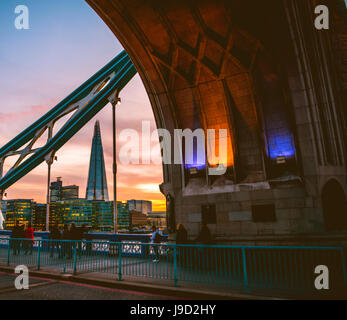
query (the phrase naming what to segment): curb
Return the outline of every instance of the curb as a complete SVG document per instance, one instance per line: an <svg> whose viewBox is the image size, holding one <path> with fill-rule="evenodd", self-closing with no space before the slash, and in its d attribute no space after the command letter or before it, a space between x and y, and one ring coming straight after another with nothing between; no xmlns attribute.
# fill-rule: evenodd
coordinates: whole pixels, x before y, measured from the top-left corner
<svg viewBox="0 0 347 320"><path fill-rule="evenodd" d="M178 287L161 286L150 284L137 283L128 281L106 280L86 278L82 276L74 275L64 275L56 274L40 271L34 271L30 270L30 275L48 279L58 280L98 286L102 287L119 289L133 291L139 291L154 294L174 297L193 300L266 300L284 300L279 298L251 295L239 293L221 293L212 291L200 290ZM14 273L13 268L9 267L0 267L0 271L8 273Z"/></svg>

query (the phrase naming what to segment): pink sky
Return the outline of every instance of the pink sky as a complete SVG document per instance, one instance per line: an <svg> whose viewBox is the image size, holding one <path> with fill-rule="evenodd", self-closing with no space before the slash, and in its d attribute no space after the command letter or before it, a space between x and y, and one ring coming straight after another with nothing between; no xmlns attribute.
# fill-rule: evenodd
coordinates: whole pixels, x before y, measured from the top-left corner
<svg viewBox="0 0 347 320"><path fill-rule="evenodd" d="M111 105L109 104L64 146L56 153L58 160L52 167L52 180L61 175L64 184L75 184L80 186L80 197L84 197L85 193L94 123L96 119L100 120L102 138L110 198L112 199L112 116ZM118 160L118 189L117 196L119 200L136 199L144 199L153 200L154 210L164 210L164 198L160 192L158 186L162 181L162 166L157 164L141 165L132 164L122 165ZM128 128L137 130L141 134L142 119L150 121L152 131L156 128L153 115L148 98L138 74L120 94L122 101L117 110L117 139L121 130ZM47 104L24 107L18 112L0 112L0 144L2 145L47 111L54 104L47 102ZM32 198L39 202L45 202L46 190L47 164L42 164L7 190L7 198ZM8 159L6 168L15 161L15 157ZM117 140L118 151L124 143ZM153 148L158 143L152 143ZM41 146L39 141L37 146Z"/></svg>
<svg viewBox="0 0 347 320"><path fill-rule="evenodd" d="M121 45L105 24L84 1L78 2L67 0L54 2L42 0L28 3L31 16L31 30L17 31L13 25L13 9L9 2L0 2L0 38L4 40L0 53L0 146L2 146L49 110L118 54L122 49ZM64 146L56 153L58 160L52 167L52 182L58 175L62 177L64 185L75 184L80 186L80 197L85 197L86 184L93 131L95 120L100 120L110 199L113 199L112 184L112 114L111 105L108 105ZM118 165L118 189L117 196L118 200L137 199L153 200L154 210L165 210L164 196L160 193L158 186L162 181L162 166L153 164L147 165ZM137 74L120 94L122 101L117 110L117 133L126 128L140 129L142 120L150 120L153 131L156 127L150 103L140 78ZM27 198L44 203L46 198L47 164L42 164L7 190L7 199ZM8 158L5 168L14 163L15 159ZM117 149L121 147L122 143L118 142Z"/></svg>

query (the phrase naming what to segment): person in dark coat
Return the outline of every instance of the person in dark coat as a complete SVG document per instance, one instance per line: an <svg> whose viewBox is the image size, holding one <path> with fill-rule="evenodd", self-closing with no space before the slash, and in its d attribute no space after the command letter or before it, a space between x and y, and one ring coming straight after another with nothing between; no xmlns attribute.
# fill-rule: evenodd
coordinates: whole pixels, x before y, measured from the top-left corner
<svg viewBox="0 0 347 320"><path fill-rule="evenodd" d="M187 231L184 226L183 224L178 224L176 231L176 244L186 244L188 240Z"/></svg>
<svg viewBox="0 0 347 320"><path fill-rule="evenodd" d="M34 230L32 227L31 223L29 223L27 228L25 230L25 238L24 245L25 253L26 255L29 251L31 256L32 255L34 242Z"/></svg>
<svg viewBox="0 0 347 320"><path fill-rule="evenodd" d="M78 228L76 227L75 223L71 223L70 230L70 240L74 240L71 242L70 243L69 249L70 255L69 254L70 259L72 256L72 252L75 247L77 251L77 241L81 240L80 239L80 232Z"/></svg>
<svg viewBox="0 0 347 320"><path fill-rule="evenodd" d="M86 255L91 255L92 253L92 238L90 234L89 233L89 228L86 226L85 225L83 238L86 242Z"/></svg>
<svg viewBox="0 0 347 320"><path fill-rule="evenodd" d="M79 228L78 229L78 244L77 242L78 256L80 257L82 255L83 249L83 240L87 240L86 239L87 228L85 224L84 224Z"/></svg>
<svg viewBox="0 0 347 320"><path fill-rule="evenodd" d="M208 245L212 243L212 236L210 231L206 224L207 223L202 222L200 226L200 231L198 236L196 240L196 242L206 245Z"/></svg>
<svg viewBox="0 0 347 320"><path fill-rule="evenodd" d="M207 270L211 268L211 264L213 255L213 248L204 247L198 249L199 263L199 268L203 270ZM196 241L197 242L206 246L207 244L207 246L212 244L212 236L210 231L206 224L207 223L202 222L200 226L200 231Z"/></svg>
<svg viewBox="0 0 347 320"><path fill-rule="evenodd" d="M185 266L187 265L189 250L191 248L185 247L180 247L179 245L186 244L187 244L188 240L188 234L183 224L178 224L176 229L176 233L175 237L176 243L178 246L176 249L177 255L177 260L179 265L181 266Z"/></svg>
<svg viewBox="0 0 347 320"><path fill-rule="evenodd" d="M161 241L161 236L159 232L159 231L156 226L152 226L152 235L150 239L151 239L151 243L155 244L159 244ZM156 245L152 246L152 247L155 254L155 259L153 259L153 262L159 262L159 246L157 245Z"/></svg>
<svg viewBox="0 0 347 320"><path fill-rule="evenodd" d="M22 226L20 226L18 221L16 221L16 223L12 231L11 238L11 245L13 249L13 254L15 255L20 254L21 240L19 240L17 239L24 238L24 230L22 230Z"/></svg>
<svg viewBox="0 0 347 320"><path fill-rule="evenodd" d="M61 234L57 223L52 227L52 229L49 236L50 242L50 257L53 257L55 249L57 250L58 256L60 259L61 255L61 250L59 242L61 239Z"/></svg>
<svg viewBox="0 0 347 320"><path fill-rule="evenodd" d="M73 240L78 240L80 236L79 235L79 231L76 226L75 223L71 223L70 228L70 239Z"/></svg>
<svg viewBox="0 0 347 320"><path fill-rule="evenodd" d="M62 257L69 256L67 257L71 257L71 250L69 250L70 248L70 243L66 241L63 241L62 244ZM65 224L63 228L62 239L63 240L70 240L70 231L68 225Z"/></svg>

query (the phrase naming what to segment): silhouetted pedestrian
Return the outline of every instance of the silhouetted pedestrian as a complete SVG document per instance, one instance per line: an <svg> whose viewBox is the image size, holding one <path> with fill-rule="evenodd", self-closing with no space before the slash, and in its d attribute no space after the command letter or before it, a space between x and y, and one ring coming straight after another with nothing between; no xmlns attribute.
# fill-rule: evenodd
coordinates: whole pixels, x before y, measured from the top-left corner
<svg viewBox="0 0 347 320"><path fill-rule="evenodd" d="M52 228L49 236L50 242L50 257L53 257L55 249L57 250L58 257L60 258L61 256L61 252L60 241L62 236L57 223Z"/></svg>
<svg viewBox="0 0 347 320"><path fill-rule="evenodd" d="M69 241L70 239L70 231L68 225L65 224L63 228L62 239L63 240L62 243L62 257L71 257L71 250L69 250L70 246L68 239Z"/></svg>
<svg viewBox="0 0 347 320"><path fill-rule="evenodd" d="M70 248L69 250L70 254L70 258L72 257L72 253L73 249L76 249L77 251L77 244L80 239L80 233L75 224L76 223L71 223L70 230L70 240L73 240L70 243Z"/></svg>
<svg viewBox="0 0 347 320"><path fill-rule="evenodd" d="M179 224L177 225L176 234L176 244L186 244L188 240L187 230L185 228L183 224Z"/></svg>
<svg viewBox="0 0 347 320"><path fill-rule="evenodd" d="M176 248L177 255L178 265L182 266L186 266L187 264L187 259L189 252L189 248L187 247L183 247L179 246L182 245L187 244L188 240L188 236L187 231L184 226L183 224L178 224L176 229L176 233L175 238L177 247Z"/></svg>
<svg viewBox="0 0 347 320"><path fill-rule="evenodd" d="M18 221L16 221L15 225L13 228L11 236L11 245L13 250L13 254L15 255L20 254L20 252L21 240L19 240L22 236L22 227L20 226Z"/></svg>
<svg viewBox="0 0 347 320"><path fill-rule="evenodd" d="M32 227L31 223L29 223L27 228L25 230L25 234L24 247L25 253L26 255L29 251L31 256L33 251L34 237L34 230Z"/></svg>
<svg viewBox="0 0 347 320"><path fill-rule="evenodd" d="M207 223L202 222L200 226L200 231L198 236L196 240L196 242L198 242L202 244L208 245L212 243L212 236L210 231L206 224Z"/></svg>
<svg viewBox="0 0 347 320"><path fill-rule="evenodd" d="M198 253L199 261L199 268L203 270L206 270L211 268L212 264L213 250L216 250L213 248L204 247L199 249L198 248L199 255ZM197 242L207 246L212 244L212 236L210 231L206 224L207 223L202 222L200 226L200 231L196 241Z"/></svg>
<svg viewBox="0 0 347 320"><path fill-rule="evenodd" d="M161 236L158 229L157 230L156 226L153 226L152 229L151 243L155 244L156 245L152 246L155 254L155 259L152 261L156 263L159 262L159 246L156 244L160 244L161 240Z"/></svg>
<svg viewBox="0 0 347 320"><path fill-rule="evenodd" d="M79 258L82 254L83 250L83 241L84 241L86 237L87 229L85 224L84 224L79 228L78 229L78 240L77 247Z"/></svg>

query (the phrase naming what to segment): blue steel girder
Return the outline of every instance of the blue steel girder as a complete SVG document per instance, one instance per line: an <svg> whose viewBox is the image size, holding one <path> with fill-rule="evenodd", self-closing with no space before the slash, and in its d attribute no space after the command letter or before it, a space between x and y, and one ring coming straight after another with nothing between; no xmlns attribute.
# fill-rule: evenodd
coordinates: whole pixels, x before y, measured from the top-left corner
<svg viewBox="0 0 347 320"><path fill-rule="evenodd" d="M108 103L116 100L119 93L133 77L136 73L136 70L127 54L123 50L119 55L110 62L38 120L35 122L0 149L0 197L4 190L5 190L40 164L45 161L50 162L56 152ZM3 168L6 158L15 155L19 155L19 158L9 171L2 177ZM52 134L54 125L58 120L71 113L72 115L55 135ZM48 138L46 144L40 148L34 149L33 147L35 143L48 129Z"/></svg>

